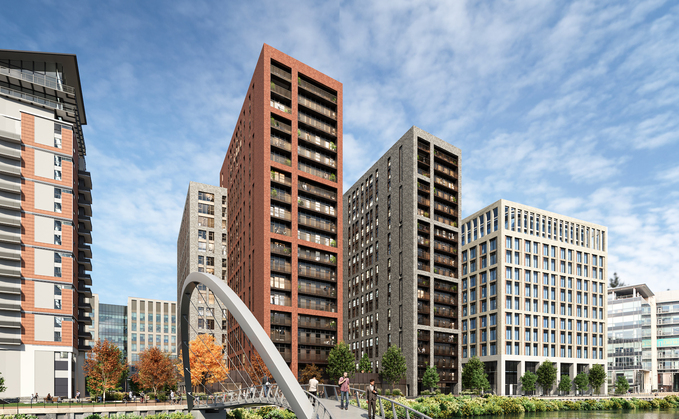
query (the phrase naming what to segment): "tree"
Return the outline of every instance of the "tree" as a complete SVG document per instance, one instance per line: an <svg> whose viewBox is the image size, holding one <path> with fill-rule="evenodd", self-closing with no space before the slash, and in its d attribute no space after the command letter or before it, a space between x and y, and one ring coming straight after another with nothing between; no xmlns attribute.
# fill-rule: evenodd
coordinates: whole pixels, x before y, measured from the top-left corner
<svg viewBox="0 0 679 419"><path fill-rule="evenodd" d="M170 386L176 382L176 370L169 353L162 352L158 347L150 347L139 354L139 360L136 365L137 369L137 373L133 377L133 381L138 384L142 389L152 389L154 394L157 394L158 390L166 386Z"/></svg>
<svg viewBox="0 0 679 419"><path fill-rule="evenodd" d="M609 287L611 288L615 288L624 287L626 284L621 280L616 272L615 271L613 277L609 279Z"/></svg>
<svg viewBox="0 0 679 419"><path fill-rule="evenodd" d="M525 395L528 392L532 392L536 390L535 384L537 380L537 375L527 370L521 378L521 380L522 388Z"/></svg>
<svg viewBox="0 0 679 419"><path fill-rule="evenodd" d="M246 371L251 380L255 383L261 383L262 378L265 376L271 380L271 374L268 368L263 360L256 350L253 349L252 355L249 363L246 364Z"/></svg>
<svg viewBox="0 0 679 419"><path fill-rule="evenodd" d="M328 355L328 365L325 371L328 373L332 380L336 381L342 376L344 372L347 372L350 377L354 374L356 368L355 363L354 356L348 344L340 340L333 348Z"/></svg>
<svg viewBox="0 0 679 419"><path fill-rule="evenodd" d="M304 369L300 372L298 380L302 384L307 384L311 378L315 376L319 383L323 383L324 381L322 378L323 370L314 364L307 364Z"/></svg>
<svg viewBox="0 0 679 419"><path fill-rule="evenodd" d="M562 375L559 383L558 390L563 393L568 393L571 391L572 383L570 377L567 375Z"/></svg>
<svg viewBox="0 0 679 419"><path fill-rule="evenodd" d="M422 385L424 388L428 388L433 391L434 387L437 387L438 383L440 379L436 366L430 366L432 367L427 367L422 378Z"/></svg>
<svg viewBox="0 0 679 419"><path fill-rule="evenodd" d="M6 391L5 380L3 376L2 378L2 374L0 371L0 393L4 392Z"/></svg>
<svg viewBox="0 0 679 419"><path fill-rule="evenodd" d="M536 372L537 374L537 383L542 387L543 393L549 394L552 387L556 381L557 375L557 370L553 363L549 360L545 360L538 368Z"/></svg>
<svg viewBox="0 0 679 419"><path fill-rule="evenodd" d="M487 375L484 370L484 365L477 356L474 356L464 365L462 373L462 383L463 389L467 389L479 391L484 390L490 390L490 385L488 381Z"/></svg>
<svg viewBox="0 0 679 419"><path fill-rule="evenodd" d="M574 381L575 384L577 389L581 394L587 391L587 390L589 386L589 378L586 372L580 372L576 377Z"/></svg>
<svg viewBox="0 0 679 419"><path fill-rule="evenodd" d="M606 369L600 364L596 364L590 369L589 374L589 382L593 388L598 395L600 392L600 388L604 383L607 378Z"/></svg>
<svg viewBox="0 0 679 419"><path fill-rule="evenodd" d="M214 336L207 334L199 334L195 339L189 342L189 357L191 376L191 382L192 386L201 385L218 382L226 379L228 372L228 368L223 358L221 345L216 344ZM183 378L183 369L180 369L180 374ZM180 360L182 355L180 350Z"/></svg>
<svg viewBox="0 0 679 419"><path fill-rule="evenodd" d="M105 402L106 392L117 389L121 378L124 372L127 368L123 361L122 351L114 344L107 340L103 341L99 340L87 355L83 368L87 381L87 385L90 393L97 395L102 394Z"/></svg>
<svg viewBox="0 0 679 419"><path fill-rule="evenodd" d="M615 385L615 392L618 394L626 394L629 388L629 384L627 380L624 376L620 375L617 379Z"/></svg>
<svg viewBox="0 0 679 419"><path fill-rule="evenodd" d="M371 373L372 371L372 367L368 356L365 352L364 354L360 361L359 360L359 365L358 370L361 372L366 372Z"/></svg>
<svg viewBox="0 0 679 419"><path fill-rule="evenodd" d="M403 355L401 350L398 346L392 345L387 350L382 357L381 363L382 367L381 375L387 382L391 383L392 390L395 384L406 376L407 368L405 357Z"/></svg>

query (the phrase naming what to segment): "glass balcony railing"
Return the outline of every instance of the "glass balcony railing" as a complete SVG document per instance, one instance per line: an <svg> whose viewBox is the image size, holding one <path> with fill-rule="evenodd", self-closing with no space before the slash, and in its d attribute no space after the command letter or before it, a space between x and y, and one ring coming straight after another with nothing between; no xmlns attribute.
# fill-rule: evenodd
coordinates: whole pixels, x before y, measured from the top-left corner
<svg viewBox="0 0 679 419"><path fill-rule="evenodd" d="M27 82L47 87L55 90L59 90L71 94L75 94L75 88L64 84L58 78L51 76L39 74L31 71L18 69L13 69L0 65L0 74L8 75L11 77L20 79Z"/></svg>

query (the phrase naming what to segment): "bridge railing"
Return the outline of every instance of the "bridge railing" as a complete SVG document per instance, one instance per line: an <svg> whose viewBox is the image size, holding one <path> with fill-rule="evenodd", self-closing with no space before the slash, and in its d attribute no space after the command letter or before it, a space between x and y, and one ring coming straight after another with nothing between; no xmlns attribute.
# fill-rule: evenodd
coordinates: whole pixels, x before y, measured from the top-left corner
<svg viewBox="0 0 679 419"><path fill-rule="evenodd" d="M320 402L319 398L315 396L307 391L304 391L313 407L313 419L334 419L332 415L328 409Z"/></svg>
<svg viewBox="0 0 679 419"><path fill-rule="evenodd" d="M269 386L260 385L256 386L244 386L239 389L220 392L215 392L205 396L192 396L194 406L197 408L207 408L233 405L262 404L272 404L286 408L290 407L280 388L276 385Z"/></svg>
<svg viewBox="0 0 679 419"><path fill-rule="evenodd" d="M409 419L413 418L426 419L432 419L432 418L408 406L406 406L390 398L377 395L375 406L381 418L388 419ZM318 397L321 398L340 401L340 393L339 386L334 385L318 384L317 389ZM359 408L367 410L367 395L365 390L350 388L350 400L351 404L356 404ZM306 391L309 385L301 385Z"/></svg>

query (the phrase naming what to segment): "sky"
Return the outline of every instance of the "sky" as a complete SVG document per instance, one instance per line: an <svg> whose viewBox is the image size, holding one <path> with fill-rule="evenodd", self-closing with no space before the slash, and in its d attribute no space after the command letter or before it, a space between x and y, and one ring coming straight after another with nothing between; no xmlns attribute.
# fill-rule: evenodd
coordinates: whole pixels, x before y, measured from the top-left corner
<svg viewBox="0 0 679 419"><path fill-rule="evenodd" d="M626 284L647 283L655 292L677 287L679 256L679 4L672 1L502 1L492 2L389 0L381 1L114 1L27 1L5 3L0 19L0 48L77 54L88 124L84 129L88 168L93 180L93 289L104 303L125 304L128 296L176 299L176 242L189 181L219 184L219 172L248 85L264 42L344 83L344 191L414 124L461 149L462 216L468 215L502 198L607 226L609 233L608 276L616 272Z"/></svg>

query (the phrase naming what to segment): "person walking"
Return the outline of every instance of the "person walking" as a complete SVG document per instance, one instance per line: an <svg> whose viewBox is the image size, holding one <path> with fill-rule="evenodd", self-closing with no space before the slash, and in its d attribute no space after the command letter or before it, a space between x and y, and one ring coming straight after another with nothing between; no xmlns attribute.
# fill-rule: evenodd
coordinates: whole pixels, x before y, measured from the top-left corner
<svg viewBox="0 0 679 419"><path fill-rule="evenodd" d="M264 391L264 396L265 398L268 397L268 392L270 384L269 380L267 375L265 374L262 378L262 384Z"/></svg>
<svg viewBox="0 0 679 419"><path fill-rule="evenodd" d="M170 400L171 404L174 404L175 402L175 394L173 390L171 390L170 396Z"/></svg>
<svg viewBox="0 0 679 419"><path fill-rule="evenodd" d="M317 397L317 390L319 382L316 378L316 375L313 375L309 381L309 392L316 397ZM315 406L315 397L312 401L312 405Z"/></svg>
<svg viewBox="0 0 679 419"><path fill-rule="evenodd" d="M75 397L77 404L80 400L80 391L77 391Z"/></svg>
<svg viewBox="0 0 679 419"><path fill-rule="evenodd" d="M349 385L350 381L348 377L348 373L344 372L342 377L339 380L340 390L341 394L340 403L340 409L348 410L349 402Z"/></svg>
<svg viewBox="0 0 679 419"><path fill-rule="evenodd" d="M377 396L377 391L375 385L375 380L370 378L370 382L367 393L368 411L368 419L375 419L376 402Z"/></svg>

